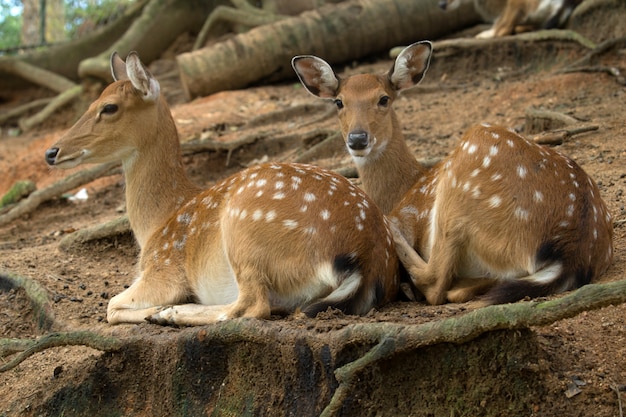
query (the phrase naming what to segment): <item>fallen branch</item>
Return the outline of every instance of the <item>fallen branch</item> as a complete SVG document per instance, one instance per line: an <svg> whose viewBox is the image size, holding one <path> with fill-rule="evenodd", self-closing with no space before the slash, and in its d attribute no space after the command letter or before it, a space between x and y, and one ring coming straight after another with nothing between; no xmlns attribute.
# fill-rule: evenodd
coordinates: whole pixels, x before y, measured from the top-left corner
<svg viewBox="0 0 626 417"><path fill-rule="evenodd" d="M568 140L573 136L579 134L600 129L598 125L588 125L586 126L582 126L572 127L543 132L533 137L532 140L537 143L542 145L557 146Z"/></svg>
<svg viewBox="0 0 626 417"><path fill-rule="evenodd" d="M32 212L42 203L103 176L111 175L117 171L119 164L113 163L100 165L80 171L61 180L56 182L48 187L34 192L14 206L9 212L0 216L0 226L8 223L16 219L25 214Z"/></svg>

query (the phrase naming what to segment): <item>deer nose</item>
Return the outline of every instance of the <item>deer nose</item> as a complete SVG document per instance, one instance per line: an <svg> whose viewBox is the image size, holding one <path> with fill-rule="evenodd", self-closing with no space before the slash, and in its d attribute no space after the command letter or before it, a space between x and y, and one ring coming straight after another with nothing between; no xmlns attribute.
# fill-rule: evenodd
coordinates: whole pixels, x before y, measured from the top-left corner
<svg viewBox="0 0 626 417"><path fill-rule="evenodd" d="M347 146L351 149L356 150L362 150L368 147L369 141L369 136L367 132L363 131L353 131L348 134L347 142Z"/></svg>
<svg viewBox="0 0 626 417"><path fill-rule="evenodd" d="M46 162L50 165L54 165L56 160L56 156L58 155L59 149L57 148L51 148L45 151L45 158Z"/></svg>
<svg viewBox="0 0 626 417"><path fill-rule="evenodd" d="M445 0L440 0L438 4L439 4L439 6L442 10L446 10L447 8L447 1Z"/></svg>

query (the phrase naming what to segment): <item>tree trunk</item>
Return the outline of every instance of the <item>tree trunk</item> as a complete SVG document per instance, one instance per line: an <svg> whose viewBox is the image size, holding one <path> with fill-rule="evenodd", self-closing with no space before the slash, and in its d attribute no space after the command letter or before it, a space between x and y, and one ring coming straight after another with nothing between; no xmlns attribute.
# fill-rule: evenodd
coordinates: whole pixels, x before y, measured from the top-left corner
<svg viewBox="0 0 626 417"><path fill-rule="evenodd" d="M23 5L21 39L21 45L26 46L40 44L42 40L41 25L41 17L40 0L22 0Z"/></svg>
<svg viewBox="0 0 626 417"><path fill-rule="evenodd" d="M397 0L355 0L335 5L328 5L295 17L283 19L273 24L261 26L209 47L177 56L182 84L188 98L207 95L223 90L242 88L259 81L275 81L294 76L289 60L296 54L315 54L332 63L346 62L379 52L397 45L411 43L419 40L436 38L467 26L479 20L471 5L452 12L442 12L435 1Z"/></svg>
<svg viewBox="0 0 626 417"><path fill-rule="evenodd" d="M148 63L160 56L167 47L181 34L185 32L198 32L202 26L207 16L219 1L190 0L186 1L172 0L150 0L139 17L135 20L127 31L115 42L97 56L82 61L79 66L78 72L81 79L90 76L111 81L109 61L111 54L116 51L124 58L132 50L138 51L141 56L143 62Z"/></svg>

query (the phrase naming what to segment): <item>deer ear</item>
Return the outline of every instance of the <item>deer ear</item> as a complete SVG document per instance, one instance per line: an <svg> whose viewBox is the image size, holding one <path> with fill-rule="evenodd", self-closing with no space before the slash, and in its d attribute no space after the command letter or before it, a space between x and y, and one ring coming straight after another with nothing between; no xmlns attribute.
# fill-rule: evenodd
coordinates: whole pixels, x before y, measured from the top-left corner
<svg viewBox="0 0 626 417"><path fill-rule="evenodd" d="M423 78L429 66L432 50L432 44L428 41L422 41L410 45L400 52L388 73L388 77L391 84L398 91L416 86Z"/></svg>
<svg viewBox="0 0 626 417"><path fill-rule="evenodd" d="M122 60L117 52L113 52L110 59L110 63L111 71L114 81L129 79L126 71L126 63Z"/></svg>
<svg viewBox="0 0 626 417"><path fill-rule="evenodd" d="M160 95L160 84L143 64L140 60L136 52L132 52L127 56L126 63L126 71L130 80L135 88L142 93L145 101L156 101Z"/></svg>
<svg viewBox="0 0 626 417"><path fill-rule="evenodd" d="M303 86L312 94L321 98L332 98L336 97L339 81L337 77L329 64L320 58L313 56L297 56L292 59L292 66L299 78Z"/></svg>

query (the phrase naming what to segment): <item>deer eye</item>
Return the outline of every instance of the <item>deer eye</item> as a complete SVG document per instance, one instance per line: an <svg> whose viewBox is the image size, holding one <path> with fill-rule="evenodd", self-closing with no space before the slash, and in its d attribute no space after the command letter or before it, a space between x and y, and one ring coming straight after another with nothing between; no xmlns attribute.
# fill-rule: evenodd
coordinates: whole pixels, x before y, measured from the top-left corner
<svg viewBox="0 0 626 417"><path fill-rule="evenodd" d="M343 101L340 99L335 99L334 102L338 109L342 109L344 106Z"/></svg>
<svg viewBox="0 0 626 417"><path fill-rule="evenodd" d="M115 104L106 104L102 109L100 113L103 114L113 114L117 112L118 110L118 106Z"/></svg>
<svg viewBox="0 0 626 417"><path fill-rule="evenodd" d="M379 99L378 105L382 107L387 107L389 103L390 99L390 97L388 96L384 96Z"/></svg>

